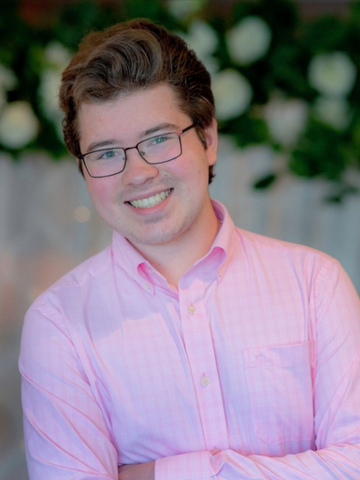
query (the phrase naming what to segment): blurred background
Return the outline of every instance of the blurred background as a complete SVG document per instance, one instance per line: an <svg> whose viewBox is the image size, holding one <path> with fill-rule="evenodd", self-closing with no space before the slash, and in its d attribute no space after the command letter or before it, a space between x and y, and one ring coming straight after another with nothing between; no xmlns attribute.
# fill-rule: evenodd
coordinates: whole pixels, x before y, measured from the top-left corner
<svg viewBox="0 0 360 480"><path fill-rule="evenodd" d="M0 399L0 480L27 480L22 433L20 394L20 379L17 368L22 323L25 312L37 295L81 261L105 247L110 242L111 232L94 211L87 194L86 187L73 159L69 158L61 138L61 116L57 108L56 94L61 73L84 34L94 29L101 29L117 21L139 16L152 18L183 36L200 57L212 74L220 134L220 149L211 194L226 205L238 226L270 236L311 246L324 251L341 261L360 293L360 6L358 1L222 0L128 0L87 1L67 0L2 0L0 7Z"/></svg>

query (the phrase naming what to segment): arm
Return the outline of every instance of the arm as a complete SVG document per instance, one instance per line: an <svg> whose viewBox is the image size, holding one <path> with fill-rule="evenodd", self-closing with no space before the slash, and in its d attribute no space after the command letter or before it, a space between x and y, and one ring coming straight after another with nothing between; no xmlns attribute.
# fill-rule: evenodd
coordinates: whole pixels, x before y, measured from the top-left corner
<svg viewBox="0 0 360 480"><path fill-rule="evenodd" d="M232 450L223 451L213 455L209 452L196 452L156 460L155 473L156 480L208 480L212 479L227 480L250 479L263 480L310 480L326 480L341 479L354 480L360 477L360 303L357 295L346 274L335 264L330 271L318 278L314 287L311 301L313 337L315 344L315 363L313 383L314 415L314 427L316 439L316 449L296 453L282 457L271 457L263 455L254 455L246 456Z"/></svg>
<svg viewBox="0 0 360 480"><path fill-rule="evenodd" d="M119 471L118 480L154 480L155 478L154 467L155 469L155 462L147 462L147 463L131 465L124 465L119 467Z"/></svg>
<svg viewBox="0 0 360 480"><path fill-rule="evenodd" d="M40 312L34 308L28 312L24 325L19 365L22 376L22 395L24 419L24 432L27 462L30 480L54 479L89 480L117 480L117 453L111 440L104 413L94 397L86 375L71 339L58 311L46 312L47 318Z"/></svg>

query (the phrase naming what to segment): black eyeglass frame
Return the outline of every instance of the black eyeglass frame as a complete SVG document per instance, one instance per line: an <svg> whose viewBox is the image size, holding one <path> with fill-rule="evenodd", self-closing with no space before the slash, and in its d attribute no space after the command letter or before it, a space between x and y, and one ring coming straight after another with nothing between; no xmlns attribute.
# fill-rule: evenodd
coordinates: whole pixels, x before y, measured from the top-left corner
<svg viewBox="0 0 360 480"><path fill-rule="evenodd" d="M126 152L132 149L136 149L143 160L150 165L155 165L169 162L181 156L183 151L182 147L181 136L188 131L196 126L198 122L195 122L179 132L168 132L164 135L172 134L176 134L178 136L180 148L180 153L174 157L170 159L164 161L158 162L148 162L144 157L138 147L140 145L144 142L148 141L161 135L158 134L144 139L139 142L134 146L125 148L121 147L114 147L114 149L123 150L125 158L124 162L124 166L121 170L111 174L107 175L95 176L91 174L88 167L86 163L85 157L93 153L105 151L109 150L109 148L105 148L101 149L93 150L84 154L79 155L79 158L83 163L90 177L95 178L104 178L117 175L123 172L125 169L127 161L127 156Z"/></svg>

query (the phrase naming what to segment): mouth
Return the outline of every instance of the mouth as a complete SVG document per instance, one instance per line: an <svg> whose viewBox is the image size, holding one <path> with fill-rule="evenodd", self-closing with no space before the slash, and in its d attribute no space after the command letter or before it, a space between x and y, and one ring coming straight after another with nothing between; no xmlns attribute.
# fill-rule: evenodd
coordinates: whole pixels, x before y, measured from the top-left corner
<svg viewBox="0 0 360 480"><path fill-rule="evenodd" d="M150 208L154 206L155 206L163 201L169 196L173 189L171 188L172 189L165 190L149 197L147 198L140 199L134 200L128 202L130 205L136 208Z"/></svg>

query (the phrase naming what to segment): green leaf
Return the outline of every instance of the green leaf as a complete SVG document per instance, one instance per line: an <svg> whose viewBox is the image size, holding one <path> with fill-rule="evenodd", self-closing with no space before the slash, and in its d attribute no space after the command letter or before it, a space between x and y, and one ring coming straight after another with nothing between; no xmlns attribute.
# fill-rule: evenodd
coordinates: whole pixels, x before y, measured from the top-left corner
<svg viewBox="0 0 360 480"><path fill-rule="evenodd" d="M274 184L278 176L274 173L270 173L255 181L253 185L253 188L257 190L263 190L267 189Z"/></svg>

